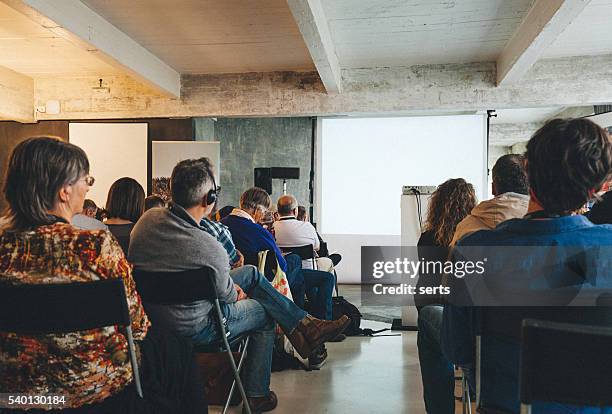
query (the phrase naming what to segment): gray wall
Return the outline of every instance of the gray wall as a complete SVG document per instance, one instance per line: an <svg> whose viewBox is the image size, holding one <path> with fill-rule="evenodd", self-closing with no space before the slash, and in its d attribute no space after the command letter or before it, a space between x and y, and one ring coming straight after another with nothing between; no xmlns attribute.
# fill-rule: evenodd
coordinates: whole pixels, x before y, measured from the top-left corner
<svg viewBox="0 0 612 414"><path fill-rule="evenodd" d="M310 169L312 122L311 118L219 118L214 127L214 138L221 143L221 188L220 207L228 204L237 205L242 192L254 184L253 167L300 167L300 179L287 181L288 193L295 195L300 204L308 205L309 190L308 186ZM273 180L273 190L272 199L274 204L282 192L282 180ZM198 129L199 122L196 121L196 136L199 136Z"/></svg>

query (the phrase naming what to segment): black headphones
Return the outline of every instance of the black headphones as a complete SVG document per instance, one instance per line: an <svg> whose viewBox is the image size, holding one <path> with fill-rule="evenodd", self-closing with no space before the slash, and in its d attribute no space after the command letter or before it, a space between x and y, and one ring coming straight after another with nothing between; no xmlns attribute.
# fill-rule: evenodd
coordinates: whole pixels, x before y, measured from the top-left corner
<svg viewBox="0 0 612 414"><path fill-rule="evenodd" d="M213 183L213 189L212 189L207 193L206 197L206 201L207 205L212 205L217 201L218 197L218 193L221 187L217 187L215 180L214 175L212 171L210 171Z"/></svg>

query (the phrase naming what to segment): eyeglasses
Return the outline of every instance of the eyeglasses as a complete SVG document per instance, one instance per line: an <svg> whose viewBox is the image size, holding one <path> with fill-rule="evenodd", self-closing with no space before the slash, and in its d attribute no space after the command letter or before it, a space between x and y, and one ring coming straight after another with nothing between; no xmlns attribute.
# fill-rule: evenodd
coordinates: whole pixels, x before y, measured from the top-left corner
<svg viewBox="0 0 612 414"><path fill-rule="evenodd" d="M95 179L93 176L87 175L80 180L78 181L84 180L86 184L90 187L94 185L95 181Z"/></svg>

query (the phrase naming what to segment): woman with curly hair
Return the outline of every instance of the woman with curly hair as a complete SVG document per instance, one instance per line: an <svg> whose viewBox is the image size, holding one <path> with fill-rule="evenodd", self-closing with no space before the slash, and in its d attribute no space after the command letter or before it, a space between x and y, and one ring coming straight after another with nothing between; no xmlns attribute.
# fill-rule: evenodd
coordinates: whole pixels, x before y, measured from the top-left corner
<svg viewBox="0 0 612 414"><path fill-rule="evenodd" d="M439 185L430 198L424 230L417 244L418 248L419 258L427 262L445 262L449 256L451 242L457 226L471 211L477 204L474 187L462 178L450 179ZM435 287L441 284L442 275L429 273L419 277L418 287ZM415 296L415 302L419 308L428 304L441 302L438 294L433 293Z"/></svg>
<svg viewBox="0 0 612 414"><path fill-rule="evenodd" d="M418 242L419 259L426 262L444 262L449 259L450 247L456 227L471 211L477 204L474 187L461 178L447 180L441 184L431 196L424 230ZM415 303L419 310L417 342L420 362L422 367L433 360L436 351L435 344L439 344L439 339L430 337L426 332L440 332L443 308L440 304L440 296L432 289L442 284L442 274L429 273L420 275L417 285L418 289L430 287L432 294L415 296ZM436 370L421 370L424 387L424 398L427 413L454 413L454 399L451 392L445 392L453 388L452 364L447 363L442 367ZM447 394L451 397L446 398Z"/></svg>

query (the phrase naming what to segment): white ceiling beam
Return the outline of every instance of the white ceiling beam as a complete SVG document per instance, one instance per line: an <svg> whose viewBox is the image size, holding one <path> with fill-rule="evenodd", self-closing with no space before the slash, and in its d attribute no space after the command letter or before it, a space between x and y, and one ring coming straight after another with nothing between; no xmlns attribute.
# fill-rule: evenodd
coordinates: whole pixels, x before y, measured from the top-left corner
<svg viewBox="0 0 612 414"><path fill-rule="evenodd" d="M288 4L312 58L315 66L324 85L328 93L342 93L342 84L341 71L340 67L331 35L322 5L320 0L288 0Z"/></svg>
<svg viewBox="0 0 612 414"><path fill-rule="evenodd" d="M80 48L95 55L111 65L127 72L132 76L164 94L173 97L180 97L180 74L163 61L84 4L78 0L2 0L7 4L57 35L68 40Z"/></svg>
<svg viewBox="0 0 612 414"><path fill-rule="evenodd" d="M10 120L27 123L35 122L34 115L34 79L4 67L0 66L0 119L5 120Z"/></svg>
<svg viewBox="0 0 612 414"><path fill-rule="evenodd" d="M517 30L507 44L497 60L497 86L515 83L521 79L546 50L564 30L584 9L591 0L536 0Z"/></svg>

